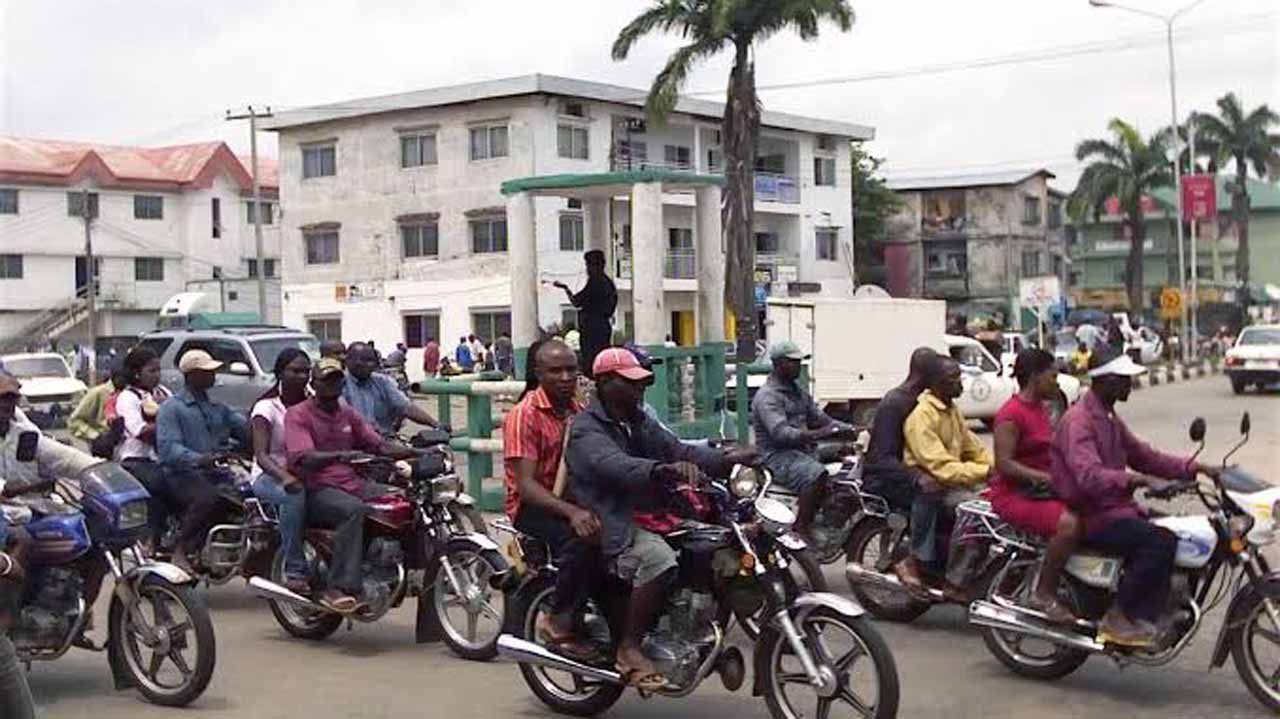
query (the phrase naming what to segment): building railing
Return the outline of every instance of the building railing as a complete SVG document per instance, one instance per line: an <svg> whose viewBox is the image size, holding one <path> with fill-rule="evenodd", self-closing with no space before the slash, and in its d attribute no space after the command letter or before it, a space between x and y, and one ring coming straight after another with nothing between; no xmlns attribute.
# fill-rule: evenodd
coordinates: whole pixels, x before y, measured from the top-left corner
<svg viewBox="0 0 1280 719"><path fill-rule="evenodd" d="M696 275L696 253L692 250L668 250L664 258L663 276L667 279L694 279ZM630 251L624 251L618 254L618 278L628 279L632 278L632 259Z"/></svg>
<svg viewBox="0 0 1280 719"><path fill-rule="evenodd" d="M754 176L754 182L755 200L765 202L776 202L790 204L798 204L800 200L800 183L796 177L780 174L757 171Z"/></svg>

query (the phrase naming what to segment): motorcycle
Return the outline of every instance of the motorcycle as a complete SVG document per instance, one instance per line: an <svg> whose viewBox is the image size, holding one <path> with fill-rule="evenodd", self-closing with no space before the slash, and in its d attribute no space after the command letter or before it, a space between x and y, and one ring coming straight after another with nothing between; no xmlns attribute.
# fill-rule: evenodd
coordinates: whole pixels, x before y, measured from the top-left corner
<svg viewBox="0 0 1280 719"><path fill-rule="evenodd" d="M884 719L896 716L900 690L893 654L855 601L829 593L802 591L790 571L790 557L804 550L804 542L790 531L796 516L785 504L764 495L768 472L737 466L728 484L707 480L701 490L718 505L717 523L689 522L664 536L678 553L679 570L659 619L643 641L642 650L670 683L656 694L669 697L686 697L714 672L729 691L737 691L745 682L746 662L741 651L724 640L735 618L745 625L759 617L753 652L753 696L763 696L773 718L803 717L799 693L813 691L817 716L829 716L834 705L841 704L862 716ZM547 611L554 586L553 570L521 585L516 592L510 630L498 639L499 655L519 663L523 679L538 699L556 712L590 717L611 708L627 688L623 677L612 664L578 661L538 642L535 629L540 615ZM577 619L576 635L589 640L601 656L613 657L612 631L605 617L618 607L601 606L626 595L623 587L593 599Z"/></svg>
<svg viewBox="0 0 1280 719"><path fill-rule="evenodd" d="M497 544L487 536L484 521L465 492L447 451L448 432L428 429L414 439L423 453L412 463L392 463L383 457L365 456L351 462L380 480L401 483L404 487L365 501L370 510L365 519L362 606L350 615L336 612L308 596L295 593L283 586L284 556L277 552L268 578L253 575L248 582L256 595L267 600L277 622L289 635L316 640L330 636L345 620L369 623L379 620L411 594L417 597L415 639L420 643L442 639L456 655L475 661L494 658L498 636L505 620L503 591L510 569ZM322 592L332 551L332 531L308 528L304 538L304 551L313 595ZM409 580L412 570L422 571L421 586ZM487 631L481 632L481 620L487 621Z"/></svg>
<svg viewBox="0 0 1280 719"><path fill-rule="evenodd" d="M85 468L74 481L60 480L24 488L30 494L54 489L52 495L22 496L9 500L21 511L30 512L21 524L34 540L28 556L28 575L17 619L9 633L21 661L51 661L61 657L73 646L94 651L106 650L116 690L135 688L147 701L164 706L185 706L203 694L214 672L216 649L214 632L207 606L195 591L195 579L174 565L146 559L137 545L147 530L148 493L137 480L115 463L103 462ZM84 634L91 622L93 601L107 573L114 579L105 646L95 646Z"/></svg>
<svg viewBox="0 0 1280 719"><path fill-rule="evenodd" d="M1069 558L1058 593L1080 618L1074 625L1054 624L1025 604L1036 581L1043 551L1041 543L1015 532L980 505L961 509L980 517L995 551L1008 556L1003 568L991 584L985 599L971 603L969 621L980 627L988 650L1002 663L1019 675L1047 680L1073 673L1091 655L1106 655L1122 666L1130 664L1153 667L1164 666L1181 654L1201 628L1203 616L1230 597L1210 661L1210 668L1220 668L1231 654L1237 672L1252 695L1273 712L1280 712L1280 687L1275 682L1280 666L1263 667L1259 648L1280 645L1280 573L1272 572L1261 550L1275 542L1276 523L1280 518L1280 490L1226 463L1248 440L1250 421L1246 412L1240 426L1241 439L1226 456L1219 478L1173 483L1163 490L1149 491L1147 497L1169 499L1181 494L1194 494L1207 510L1207 515L1158 517L1151 521L1178 535L1169 606L1159 623L1156 644L1139 649L1100 643L1096 637L1099 621L1111 604L1124 569L1122 559L1084 551ZM1197 418L1191 425L1190 438L1204 448L1205 422Z"/></svg>

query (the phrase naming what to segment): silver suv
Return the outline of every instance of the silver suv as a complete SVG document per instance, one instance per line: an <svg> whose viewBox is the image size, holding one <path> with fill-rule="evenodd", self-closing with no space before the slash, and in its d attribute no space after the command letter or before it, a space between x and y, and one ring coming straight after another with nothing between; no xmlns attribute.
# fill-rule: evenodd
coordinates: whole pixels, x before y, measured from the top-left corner
<svg viewBox="0 0 1280 719"><path fill-rule="evenodd" d="M190 349L203 349L222 364L215 387L209 392L212 398L238 410L249 411L254 403L275 381L272 371L277 357L286 347L298 347L314 358L318 357L319 341L311 334L279 326L250 326L215 329L173 329L157 331L144 336L138 344L156 352L161 362L163 383L177 393L185 383L177 367L181 356Z"/></svg>

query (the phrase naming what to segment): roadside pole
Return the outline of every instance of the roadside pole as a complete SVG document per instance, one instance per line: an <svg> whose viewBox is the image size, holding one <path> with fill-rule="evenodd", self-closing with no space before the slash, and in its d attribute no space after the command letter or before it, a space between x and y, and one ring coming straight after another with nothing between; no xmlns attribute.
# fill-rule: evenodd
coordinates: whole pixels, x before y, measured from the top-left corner
<svg viewBox="0 0 1280 719"><path fill-rule="evenodd" d="M1190 318L1190 328L1189 332L1191 339L1188 349L1189 355L1193 360L1198 358L1198 343L1196 339L1198 326L1198 283L1197 218L1193 209L1190 220L1190 290L1188 299ZM1194 110L1190 115L1187 126L1189 144L1190 174L1196 176L1195 127L1196 114ZM1180 186L1178 190L1180 196L1182 191ZM1216 193L1216 183L1213 191Z"/></svg>
<svg viewBox="0 0 1280 719"><path fill-rule="evenodd" d="M256 122L258 118L269 118L273 116L269 106L263 111L257 111L251 104L245 113L233 115L228 110L225 120L249 119L250 138L253 208L253 220L255 239L255 250L257 266L257 283L259 320L264 323L268 322L266 286L266 267L264 253L262 230L262 209L259 178L259 169L256 136Z"/></svg>
<svg viewBox="0 0 1280 719"><path fill-rule="evenodd" d="M85 253L86 259L86 318L87 326L89 365L87 373L90 387L96 385L96 366L97 362L96 351L97 330L96 313L96 300L97 284L95 274L95 260L93 252L91 226L92 216L89 199L90 195L87 187L82 193L82 216L84 227Z"/></svg>

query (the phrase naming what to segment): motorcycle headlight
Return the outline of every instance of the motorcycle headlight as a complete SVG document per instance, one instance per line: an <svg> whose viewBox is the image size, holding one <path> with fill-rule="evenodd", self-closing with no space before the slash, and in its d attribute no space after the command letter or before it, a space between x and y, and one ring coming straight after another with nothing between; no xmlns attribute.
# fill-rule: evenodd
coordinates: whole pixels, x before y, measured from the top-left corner
<svg viewBox="0 0 1280 719"><path fill-rule="evenodd" d="M763 531L772 536L779 536L789 531L796 519L795 513L782 502L769 497L761 497L755 501L754 507L757 522Z"/></svg>
<svg viewBox="0 0 1280 719"><path fill-rule="evenodd" d="M146 500L139 500L125 503L120 511L119 528L122 530L134 529L146 525L148 518L148 508Z"/></svg>
<svg viewBox="0 0 1280 719"><path fill-rule="evenodd" d="M453 474L433 478L430 482L430 493L432 504L445 504L456 500L461 492L461 481L459 477Z"/></svg>
<svg viewBox="0 0 1280 719"><path fill-rule="evenodd" d="M730 488L735 497L746 498L754 495L760 485L760 472L755 468L739 465L731 472Z"/></svg>

